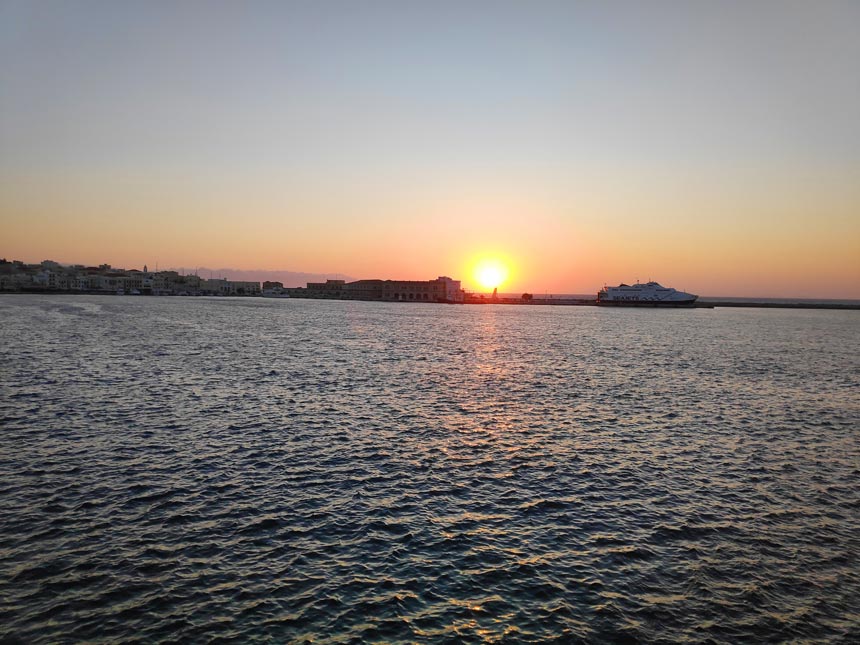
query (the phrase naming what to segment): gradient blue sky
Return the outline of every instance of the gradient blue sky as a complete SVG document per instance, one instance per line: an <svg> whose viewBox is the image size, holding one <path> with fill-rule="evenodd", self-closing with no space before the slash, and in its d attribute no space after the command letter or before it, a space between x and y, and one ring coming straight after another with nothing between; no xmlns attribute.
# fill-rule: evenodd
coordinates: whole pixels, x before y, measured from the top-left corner
<svg viewBox="0 0 860 645"><path fill-rule="evenodd" d="M469 268L478 256L497 255L512 264L509 289L585 293L608 283L649 277L704 294L860 296L860 2L45 2L0 2L0 256L121 265L227 266L345 273L357 277L429 278L445 272L470 281Z"/></svg>

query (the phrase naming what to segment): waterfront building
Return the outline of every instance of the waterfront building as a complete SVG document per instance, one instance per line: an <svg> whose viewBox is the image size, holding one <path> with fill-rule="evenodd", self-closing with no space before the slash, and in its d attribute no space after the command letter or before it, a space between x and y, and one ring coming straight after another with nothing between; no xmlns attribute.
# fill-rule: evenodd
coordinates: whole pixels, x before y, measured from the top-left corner
<svg viewBox="0 0 860 645"><path fill-rule="evenodd" d="M338 299L402 302L433 302L462 303L466 299L460 282L443 275L434 280L418 281L368 279L347 283L343 280L328 280L324 283L308 283L306 288L285 289L292 297L307 298Z"/></svg>
<svg viewBox="0 0 860 645"><path fill-rule="evenodd" d="M151 294L153 283L152 277L146 271L142 272L134 269L127 272L125 280L125 288L130 293L137 292L143 294Z"/></svg>
<svg viewBox="0 0 860 645"><path fill-rule="evenodd" d="M365 280L360 280L345 284L344 289L345 294L348 299L367 300L382 300L383 298L385 281L378 279L367 279Z"/></svg>
<svg viewBox="0 0 860 645"><path fill-rule="evenodd" d="M276 281L263 281L261 295L269 297L282 297L288 295L288 292L284 287L282 282Z"/></svg>
<svg viewBox="0 0 860 645"><path fill-rule="evenodd" d="M234 295L257 296L261 294L260 283L252 281L228 281L228 295Z"/></svg>
<svg viewBox="0 0 860 645"><path fill-rule="evenodd" d="M382 299L388 301L410 301L463 303L464 295L460 281L452 279L446 276L441 276L434 280L424 281L384 281Z"/></svg>
<svg viewBox="0 0 860 645"><path fill-rule="evenodd" d="M312 282L307 284L308 297L315 298L329 298L342 299L344 296L344 291L345 280L334 280L330 279L323 283Z"/></svg>

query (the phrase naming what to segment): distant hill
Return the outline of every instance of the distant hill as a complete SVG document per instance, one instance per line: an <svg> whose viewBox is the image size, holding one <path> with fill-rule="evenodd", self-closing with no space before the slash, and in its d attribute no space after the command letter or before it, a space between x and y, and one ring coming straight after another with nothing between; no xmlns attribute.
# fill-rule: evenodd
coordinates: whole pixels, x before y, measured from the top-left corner
<svg viewBox="0 0 860 645"><path fill-rule="evenodd" d="M197 269L197 274L206 278L210 276L217 278L225 278L229 280L250 281L279 281L286 287L304 287L307 282L323 282L328 279L342 279L348 281L354 280L354 278L341 274L329 273L324 274L299 272L284 270L264 270L260 269L250 270L243 270L227 268L212 269L201 267Z"/></svg>

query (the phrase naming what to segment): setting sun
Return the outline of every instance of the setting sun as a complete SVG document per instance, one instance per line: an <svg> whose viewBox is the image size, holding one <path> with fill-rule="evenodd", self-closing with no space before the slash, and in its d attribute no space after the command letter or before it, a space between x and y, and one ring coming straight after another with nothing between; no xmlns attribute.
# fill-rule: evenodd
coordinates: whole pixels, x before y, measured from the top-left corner
<svg viewBox="0 0 860 645"><path fill-rule="evenodd" d="M495 289L505 282L508 276L509 271L506 265L497 259L486 259L478 262L474 271L474 277L476 281L481 287L489 290Z"/></svg>

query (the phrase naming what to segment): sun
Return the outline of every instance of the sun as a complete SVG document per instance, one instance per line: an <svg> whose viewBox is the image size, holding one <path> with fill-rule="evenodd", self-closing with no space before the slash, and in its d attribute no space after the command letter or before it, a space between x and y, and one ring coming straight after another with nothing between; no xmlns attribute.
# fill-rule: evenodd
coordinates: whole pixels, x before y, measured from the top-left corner
<svg viewBox="0 0 860 645"><path fill-rule="evenodd" d="M484 259L475 264L474 274L474 278L481 287L488 290L496 289L507 280L509 271L506 265L501 261L497 259Z"/></svg>

